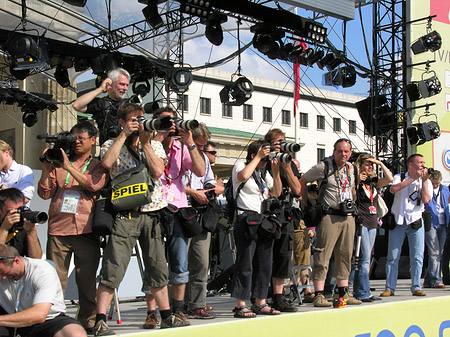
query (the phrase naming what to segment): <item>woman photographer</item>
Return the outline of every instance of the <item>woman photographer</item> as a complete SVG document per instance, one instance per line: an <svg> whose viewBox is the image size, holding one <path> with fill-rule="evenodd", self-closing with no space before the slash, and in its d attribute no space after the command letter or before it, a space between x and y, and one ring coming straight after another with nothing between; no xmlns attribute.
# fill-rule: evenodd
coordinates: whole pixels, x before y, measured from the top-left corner
<svg viewBox="0 0 450 337"><path fill-rule="evenodd" d="M281 313L268 306L265 300L270 282L272 267L272 249L274 239L262 232L261 223L265 218L262 214L262 205L266 199L270 205L270 197L279 197L282 188L279 170L279 163L276 159L272 159L273 178L265 169L270 151L270 146L265 144L261 141L257 141L250 144L247 152L246 163L238 162L233 168L232 174L233 184L233 192L237 205L237 218L234 229L234 235L237 249L232 286L231 296L235 298L237 306L233 309L235 318L249 318L254 317L258 314L276 315ZM255 298L255 304L251 310L246 306L246 299Z"/></svg>
<svg viewBox="0 0 450 337"><path fill-rule="evenodd" d="M354 297L365 302L370 302L379 299L371 295L369 281L369 268L372 250L376 237L378 224L377 203L380 196L376 189L383 187L394 181L392 174L389 170L382 162L376 159L371 154L361 154L357 159L355 163L359 170L359 177L360 183L357 191L358 195L358 208L362 223L361 238L361 246L358 269L355 273L354 283L353 287L354 291ZM383 178L378 178L374 169L373 164L380 166L383 172Z"/></svg>

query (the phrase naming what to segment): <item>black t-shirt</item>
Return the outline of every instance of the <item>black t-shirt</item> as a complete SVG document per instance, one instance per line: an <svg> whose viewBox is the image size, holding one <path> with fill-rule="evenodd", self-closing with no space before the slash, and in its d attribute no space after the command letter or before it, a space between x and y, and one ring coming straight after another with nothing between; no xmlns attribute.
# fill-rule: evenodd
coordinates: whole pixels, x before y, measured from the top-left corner
<svg viewBox="0 0 450 337"><path fill-rule="evenodd" d="M282 166L280 164L280 176L282 184L282 186L288 188L289 186L288 180L285 172ZM291 167L294 174L294 176L295 176L299 179L301 176L299 172L295 163L291 161ZM272 162L268 162L266 168L273 177L272 171L271 164L271 163Z"/></svg>
<svg viewBox="0 0 450 337"><path fill-rule="evenodd" d="M17 249L18 252L20 256L28 256L28 246L27 235L26 231L23 229L21 229L7 244L12 246Z"/></svg>
<svg viewBox="0 0 450 337"><path fill-rule="evenodd" d="M95 98L89 103L87 107L86 113L92 114L98 126L99 130L100 145L110 138L114 138L114 132L116 132L117 136L120 131L120 126L118 121L117 110L119 106L123 104L125 100L116 101L111 99L110 97L106 96L107 97Z"/></svg>
<svg viewBox="0 0 450 337"><path fill-rule="evenodd" d="M359 210L363 221L363 225L368 228L377 228L378 226L377 218L377 214L370 214L370 209L368 208L372 206L376 207L379 194L378 192L373 198L373 204L371 198L367 195L366 190L363 186L362 182L358 190L359 206ZM377 189L375 186L378 180L376 177L372 179L372 183L365 186L369 186L373 194L373 189Z"/></svg>

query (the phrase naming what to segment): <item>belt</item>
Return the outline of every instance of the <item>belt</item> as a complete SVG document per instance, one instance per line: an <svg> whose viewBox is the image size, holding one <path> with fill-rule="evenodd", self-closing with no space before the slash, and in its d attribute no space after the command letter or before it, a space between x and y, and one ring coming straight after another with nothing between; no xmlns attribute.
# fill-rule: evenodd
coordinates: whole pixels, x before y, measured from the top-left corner
<svg viewBox="0 0 450 337"><path fill-rule="evenodd" d="M332 208L323 208L323 212L326 214L333 215L346 216L353 215L353 213L347 213L343 212L340 210Z"/></svg>

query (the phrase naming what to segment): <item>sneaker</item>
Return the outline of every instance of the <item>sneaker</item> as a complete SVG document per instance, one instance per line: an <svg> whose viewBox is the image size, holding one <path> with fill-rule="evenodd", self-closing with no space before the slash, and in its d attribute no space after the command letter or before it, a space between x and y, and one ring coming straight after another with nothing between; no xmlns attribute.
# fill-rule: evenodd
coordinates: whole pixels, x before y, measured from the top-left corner
<svg viewBox="0 0 450 337"><path fill-rule="evenodd" d="M216 318L211 314L206 312L206 310L202 308L198 308L200 309L196 309L190 312L189 317L191 319L211 319Z"/></svg>
<svg viewBox="0 0 450 337"><path fill-rule="evenodd" d="M115 335L115 332L109 328L109 327L103 319L102 319L97 322L96 323L94 327L94 336L104 336Z"/></svg>
<svg viewBox="0 0 450 337"><path fill-rule="evenodd" d="M274 309L283 312L297 312L297 307L290 302L285 298L281 301L273 302L272 307Z"/></svg>
<svg viewBox="0 0 450 337"><path fill-rule="evenodd" d="M331 307L332 305L331 303L326 300L325 296L321 293L318 294L318 295L314 297L313 303L314 307Z"/></svg>
<svg viewBox="0 0 450 337"><path fill-rule="evenodd" d="M346 293L343 298L345 301L347 305L357 305L362 304L362 301L355 298L347 293ZM339 299L339 297L338 293L336 293L333 295L333 299L334 301L338 299Z"/></svg>
<svg viewBox="0 0 450 337"><path fill-rule="evenodd" d="M145 322L143 325L143 329L152 329L156 328L159 322L158 322L157 318L156 313L149 313L147 317Z"/></svg>
<svg viewBox="0 0 450 337"><path fill-rule="evenodd" d="M176 314L172 314L171 316L163 320L162 320L161 324L160 329L171 328L187 326L191 325L190 324L190 322L186 320L184 321L179 318Z"/></svg>

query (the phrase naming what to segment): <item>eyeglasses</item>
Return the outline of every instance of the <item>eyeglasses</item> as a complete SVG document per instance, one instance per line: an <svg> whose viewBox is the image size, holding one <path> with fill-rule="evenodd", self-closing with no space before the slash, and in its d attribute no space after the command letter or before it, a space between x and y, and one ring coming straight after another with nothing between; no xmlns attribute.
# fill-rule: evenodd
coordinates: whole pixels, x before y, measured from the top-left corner
<svg viewBox="0 0 450 337"><path fill-rule="evenodd" d="M0 257L0 260L13 259L16 257L12 256L10 257Z"/></svg>
<svg viewBox="0 0 450 337"><path fill-rule="evenodd" d="M216 155L217 153L217 151L203 151L204 153L208 153L212 155Z"/></svg>
<svg viewBox="0 0 450 337"><path fill-rule="evenodd" d="M90 137L82 137L80 136L75 139L81 142L84 142L88 139L90 139Z"/></svg>

